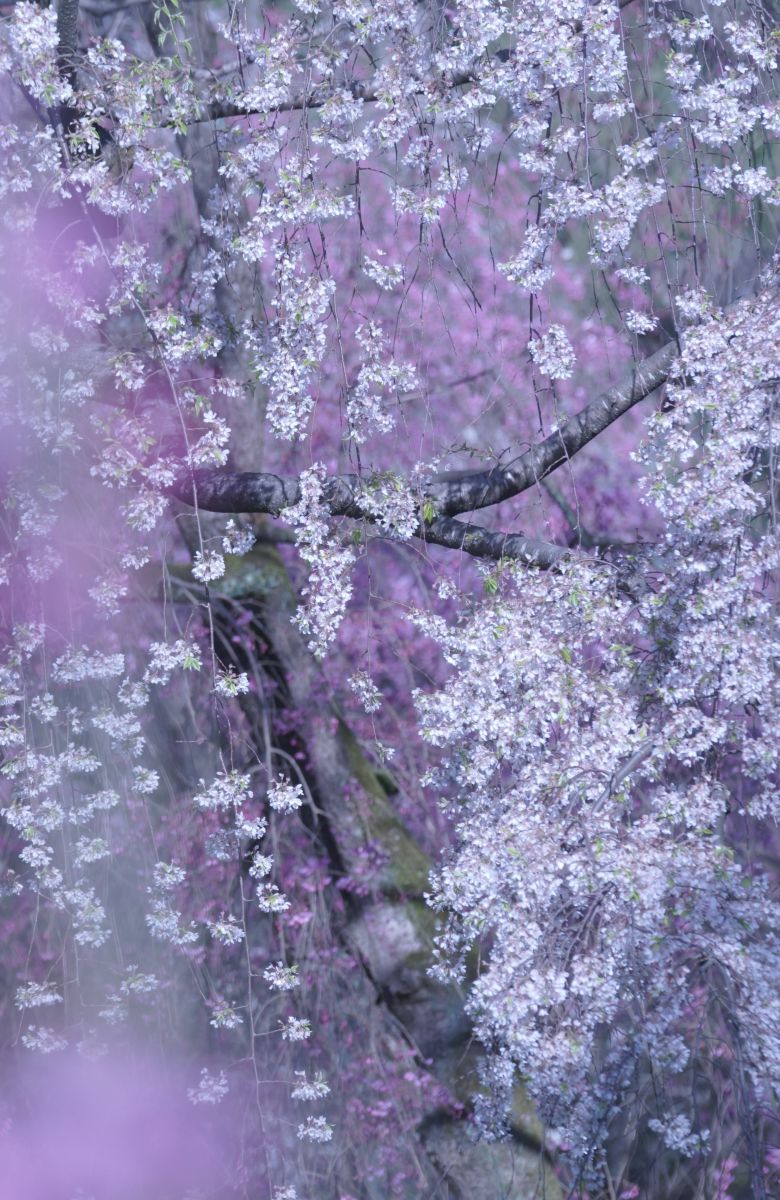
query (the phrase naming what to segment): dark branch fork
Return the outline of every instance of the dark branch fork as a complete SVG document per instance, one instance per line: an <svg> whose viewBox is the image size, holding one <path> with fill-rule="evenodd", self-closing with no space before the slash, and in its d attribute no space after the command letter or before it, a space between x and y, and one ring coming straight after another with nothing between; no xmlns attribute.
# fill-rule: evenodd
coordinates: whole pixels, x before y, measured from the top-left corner
<svg viewBox="0 0 780 1200"><path fill-rule="evenodd" d="M626 379L589 403L580 412L563 423L560 428L509 465L444 481L434 479L422 491L419 502L432 505L431 520L422 520L415 534L428 543L459 549L479 557L517 559L541 568L551 568L573 553L568 549L516 533L496 531L454 519L457 515L496 505L525 491L561 466L623 415L667 380L679 348L673 340L635 367ZM301 500L300 479L263 472L234 473L218 470L182 474L171 490L180 499L208 511L228 513L261 513L278 516ZM376 510L371 498L372 479L351 474L327 477L322 484L322 502L332 516L376 521Z"/></svg>

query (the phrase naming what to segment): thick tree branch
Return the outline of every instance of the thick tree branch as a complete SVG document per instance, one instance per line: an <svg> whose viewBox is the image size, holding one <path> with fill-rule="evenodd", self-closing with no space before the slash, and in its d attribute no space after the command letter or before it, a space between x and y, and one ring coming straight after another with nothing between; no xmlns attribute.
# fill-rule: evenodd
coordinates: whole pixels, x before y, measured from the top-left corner
<svg viewBox="0 0 780 1200"><path fill-rule="evenodd" d="M78 42L78 30L79 0L58 0L57 11L58 53L58 61L60 73L75 87L76 82L75 65L75 58Z"/></svg>
<svg viewBox="0 0 780 1200"><path fill-rule="evenodd" d="M577 553L569 549L519 533L493 531L447 517L441 517L435 519L420 530L419 536L429 543L464 551L474 556L497 560L504 559L515 559L540 569L550 569Z"/></svg>
<svg viewBox="0 0 780 1200"><path fill-rule="evenodd" d="M266 513L277 516L300 500L300 483L298 477L283 477L268 473L204 471L195 473L192 478L182 477L172 490L178 499L206 511L232 513ZM493 559L512 558L542 569L550 569L573 553L568 549L518 533L494 531L447 517L436 517L428 522L421 522L415 534L427 543L464 551L474 556ZM377 517L364 484L356 475L332 476L323 484L323 502L332 516L345 516L376 523Z"/></svg>
<svg viewBox="0 0 780 1200"><path fill-rule="evenodd" d="M57 25L58 41L57 60L59 72L62 78L68 82L74 91L77 87L76 58L78 43L79 0L57 0ZM59 127L65 136L70 132L79 115L69 102L63 102L50 112L50 118L55 127Z"/></svg>
<svg viewBox="0 0 780 1200"><path fill-rule="evenodd" d="M677 342L670 342L634 368L626 379L589 403L580 412L563 423L559 429L520 457L510 466L470 475L460 480L431 484L426 492L441 516L449 516L494 505L525 491L566 462L619 418L666 381L678 351Z"/></svg>
<svg viewBox="0 0 780 1200"><path fill-rule="evenodd" d="M265 472L229 472L218 470L198 470L190 476L183 474L171 490L180 500L208 511L227 513L262 513L278 516L286 509L298 503L301 498L300 479L296 476L282 476ZM330 476L323 482L322 495L323 502L332 516L368 517L368 512L360 505L361 481L357 475Z"/></svg>
<svg viewBox="0 0 780 1200"><path fill-rule="evenodd" d="M515 558L544 569L554 566L570 553L567 549L518 534L494 531L452 520L453 515L492 506L527 490L569 459L666 380L677 353L677 344L672 341L634 368L627 379L597 398L537 446L525 453L512 466L429 483L420 499L433 502L434 518L420 525L417 535L427 542L463 550L478 557ZM227 472L215 470L182 475L171 490L179 499L208 511L231 513L265 513L277 516L301 499L300 479L262 472ZM323 483L322 500L332 516L344 516L376 522L376 513L367 483L355 474L328 477Z"/></svg>
<svg viewBox="0 0 780 1200"><path fill-rule="evenodd" d="M295 93L290 99L274 105L272 113L224 101L215 101L205 105L203 115L199 120L215 120L245 117L256 115L273 115L277 113L307 110L320 108L335 94L332 89L321 90L315 89L308 93ZM365 103L374 103L382 99L382 94L367 82L353 81L344 84L343 90L349 92L354 99L361 100ZM469 75L455 76L451 86L460 86L472 81Z"/></svg>

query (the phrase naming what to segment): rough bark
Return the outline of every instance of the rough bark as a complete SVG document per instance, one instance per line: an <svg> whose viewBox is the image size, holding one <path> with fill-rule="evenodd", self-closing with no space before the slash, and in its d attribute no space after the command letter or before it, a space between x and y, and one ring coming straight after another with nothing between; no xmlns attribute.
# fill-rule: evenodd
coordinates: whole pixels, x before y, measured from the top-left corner
<svg viewBox="0 0 780 1200"><path fill-rule="evenodd" d="M399 1028L442 1084L469 1110L478 1086L477 1065L481 1051L473 1041L462 993L453 986L444 986L429 977L437 919L423 900L431 864L394 811L382 781L334 704L313 700L323 693L319 667L291 619L298 601L282 560L273 548L262 544L241 560L233 561L220 589L234 600L249 599L261 606L264 633L283 672L291 704L302 713L299 733L307 747L313 791L325 826L324 842L336 871L347 871L367 845L380 845L385 858L370 896L352 902L341 936L365 970L365 983L388 1023L382 1032L386 1040L399 1037ZM418 1132L429 1168L428 1194L446 1196L453 1200L529 1200L537 1195L556 1200L562 1195L543 1147L543 1132L523 1090L518 1088L515 1116L515 1139L501 1144L473 1143L466 1120L432 1110Z"/></svg>

